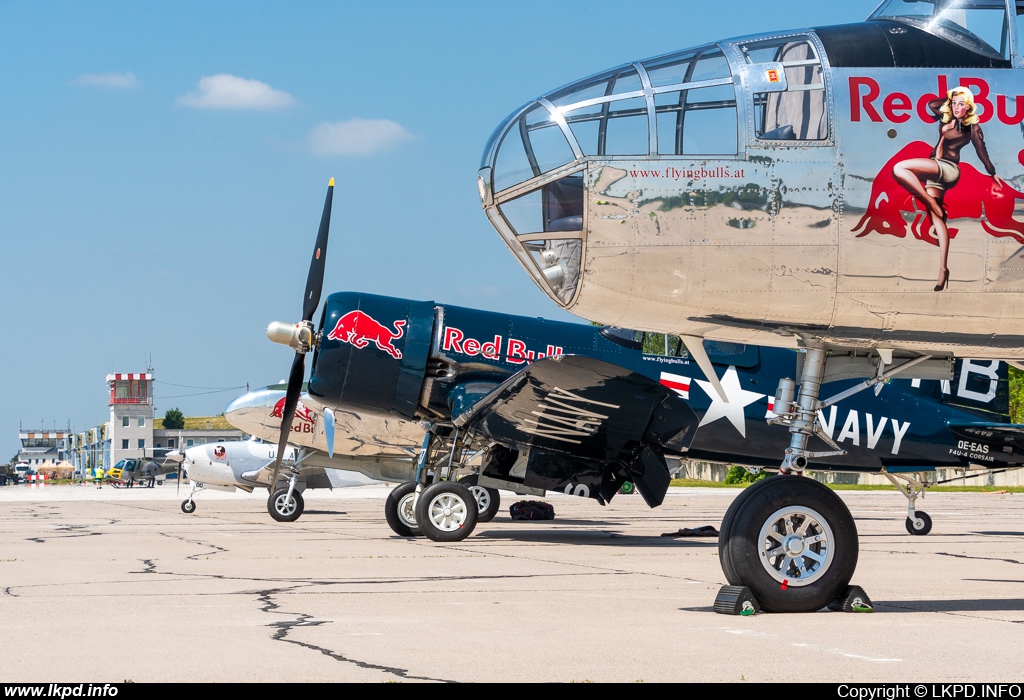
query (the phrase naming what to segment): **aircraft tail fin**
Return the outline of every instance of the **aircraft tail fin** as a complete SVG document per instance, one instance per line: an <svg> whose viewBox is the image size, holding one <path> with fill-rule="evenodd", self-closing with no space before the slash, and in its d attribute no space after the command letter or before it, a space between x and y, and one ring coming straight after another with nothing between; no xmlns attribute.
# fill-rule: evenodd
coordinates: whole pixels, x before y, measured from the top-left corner
<svg viewBox="0 0 1024 700"><path fill-rule="evenodd" d="M986 421L1001 424L1010 423L1010 393L1009 366L1004 362L996 360L975 360L965 359L956 361L952 381L910 380L909 392L920 394L974 414Z"/></svg>

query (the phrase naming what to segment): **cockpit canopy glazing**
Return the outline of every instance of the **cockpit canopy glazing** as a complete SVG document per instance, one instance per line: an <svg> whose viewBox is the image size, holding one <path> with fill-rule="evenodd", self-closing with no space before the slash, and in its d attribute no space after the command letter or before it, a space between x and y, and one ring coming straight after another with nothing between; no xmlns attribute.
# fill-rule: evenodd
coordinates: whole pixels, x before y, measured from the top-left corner
<svg viewBox="0 0 1024 700"><path fill-rule="evenodd" d="M974 52L995 59L1008 59L1010 55L1010 43L1009 39L1011 24L1007 15L1007 3L1003 0L886 0L868 19L900 22L957 44ZM1024 3L1016 2L1016 14L1024 12Z"/></svg>

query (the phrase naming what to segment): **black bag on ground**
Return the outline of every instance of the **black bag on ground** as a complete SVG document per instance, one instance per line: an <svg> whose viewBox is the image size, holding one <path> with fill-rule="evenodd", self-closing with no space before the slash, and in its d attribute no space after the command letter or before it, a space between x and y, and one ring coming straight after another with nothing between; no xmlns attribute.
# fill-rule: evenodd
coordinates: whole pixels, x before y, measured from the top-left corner
<svg viewBox="0 0 1024 700"><path fill-rule="evenodd" d="M551 504L537 501L520 501L511 505L509 510L512 520L553 520L555 516L554 508Z"/></svg>

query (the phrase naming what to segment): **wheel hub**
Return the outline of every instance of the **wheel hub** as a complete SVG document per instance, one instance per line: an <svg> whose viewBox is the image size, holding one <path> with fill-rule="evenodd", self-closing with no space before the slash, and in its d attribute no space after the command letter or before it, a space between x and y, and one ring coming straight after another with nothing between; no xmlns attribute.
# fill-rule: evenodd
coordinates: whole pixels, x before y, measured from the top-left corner
<svg viewBox="0 0 1024 700"><path fill-rule="evenodd" d="M439 529L447 532L451 532L462 528L466 518L466 504L457 495L445 493L437 496L431 501L428 512L432 523Z"/></svg>
<svg viewBox="0 0 1024 700"><path fill-rule="evenodd" d="M283 516L289 516L296 510L296 502L294 498L288 499L286 493L278 498L275 505L278 512Z"/></svg>
<svg viewBox="0 0 1024 700"><path fill-rule="evenodd" d="M819 513L809 508L797 505L778 510L766 519L759 533L760 560L764 568L773 578L790 586L806 586L821 578L831 565L835 557L834 539L832 531L826 519Z"/></svg>
<svg viewBox="0 0 1024 700"><path fill-rule="evenodd" d="M787 556L797 556L804 552L805 546L803 538L798 535L793 535L785 537L782 544Z"/></svg>
<svg viewBox="0 0 1024 700"><path fill-rule="evenodd" d="M401 500L397 509L399 517L406 525L414 529L417 527L416 522L414 505L415 499L415 494L410 493Z"/></svg>
<svg viewBox="0 0 1024 700"><path fill-rule="evenodd" d="M477 503L478 509L481 513L487 510L490 505L490 495L487 490L488 489L478 486L471 486L470 490Z"/></svg>

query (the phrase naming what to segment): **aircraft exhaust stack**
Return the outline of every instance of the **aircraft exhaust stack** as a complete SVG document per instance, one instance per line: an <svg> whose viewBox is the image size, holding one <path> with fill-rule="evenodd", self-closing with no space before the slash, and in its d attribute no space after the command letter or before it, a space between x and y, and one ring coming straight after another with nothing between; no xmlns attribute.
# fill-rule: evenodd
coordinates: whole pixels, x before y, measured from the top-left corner
<svg viewBox="0 0 1024 700"><path fill-rule="evenodd" d="M294 323L278 322L270 322L266 330L266 335L272 342L285 345L301 353L309 352L316 344L318 340L310 322Z"/></svg>

